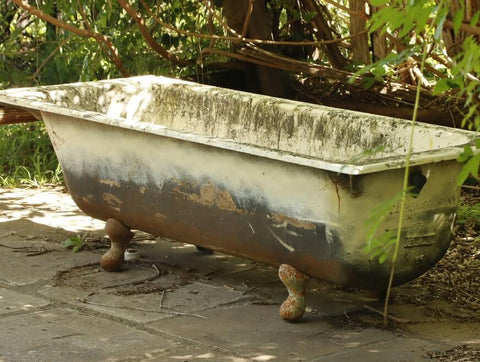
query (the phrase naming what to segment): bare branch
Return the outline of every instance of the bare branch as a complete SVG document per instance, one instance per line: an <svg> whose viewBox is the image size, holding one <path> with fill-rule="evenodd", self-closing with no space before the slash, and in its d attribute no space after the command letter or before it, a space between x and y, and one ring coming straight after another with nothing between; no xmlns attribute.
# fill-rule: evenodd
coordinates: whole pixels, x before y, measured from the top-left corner
<svg viewBox="0 0 480 362"><path fill-rule="evenodd" d="M12 0L16 5L27 11L31 14L58 27L73 33L79 36L91 38L105 45L108 50L108 54L111 60L113 61L117 68L123 76L128 77L129 74L119 56L118 50L116 48L107 36L85 29L78 28L70 24L61 21L32 6L28 2L21 0Z"/></svg>
<svg viewBox="0 0 480 362"><path fill-rule="evenodd" d="M367 34L367 30L362 31L345 37L319 41L287 41L267 40L248 38L243 38L232 29L225 24L228 29L235 34L238 34L236 37L196 33L176 28L164 22L158 18L148 6L144 0L139 0L145 8L147 12L154 20L156 22L163 27L182 35L200 38L218 40L224 40L236 43L248 43L268 45L296 46L323 45L337 43L341 43L345 40L352 39ZM218 20L218 18L212 15L214 17Z"/></svg>
<svg viewBox="0 0 480 362"><path fill-rule="evenodd" d="M472 34L479 36L480 36L480 27L474 26L472 26L468 24L462 23L460 26L460 30L467 33ZM453 21L449 20L446 20L444 23L444 27L451 29L454 29L454 25Z"/></svg>
<svg viewBox="0 0 480 362"><path fill-rule="evenodd" d="M149 46L160 55L173 63L182 66L186 66L192 63L182 59L169 52L154 39L150 33L149 29L146 27L144 18L133 8L130 5L127 0L116 0L120 5L136 23L142 35Z"/></svg>
<svg viewBox="0 0 480 362"><path fill-rule="evenodd" d="M248 9L246 17L243 25L242 34L242 38L245 38L246 34L247 36L248 27L250 22L251 16L253 12L254 0L249 0Z"/></svg>

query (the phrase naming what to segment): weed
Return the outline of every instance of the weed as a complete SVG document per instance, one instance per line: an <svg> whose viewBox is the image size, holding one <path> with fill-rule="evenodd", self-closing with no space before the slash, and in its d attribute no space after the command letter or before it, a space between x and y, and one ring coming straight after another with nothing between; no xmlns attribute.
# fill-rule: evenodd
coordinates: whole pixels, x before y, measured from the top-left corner
<svg viewBox="0 0 480 362"><path fill-rule="evenodd" d="M8 125L0 127L0 187L10 187L23 186L36 187L51 183L59 183L63 182L63 176L57 159L44 126L40 121L26 125Z"/></svg>
<svg viewBox="0 0 480 362"><path fill-rule="evenodd" d="M82 234L84 235L76 235L71 237L67 239L63 242L63 246L66 248L72 248L72 252L75 253L82 249L86 244L86 234Z"/></svg>
<svg viewBox="0 0 480 362"><path fill-rule="evenodd" d="M476 228L480 227L480 202L475 204L471 205L462 204L458 206L457 213L457 218L456 220L457 224L469 224Z"/></svg>

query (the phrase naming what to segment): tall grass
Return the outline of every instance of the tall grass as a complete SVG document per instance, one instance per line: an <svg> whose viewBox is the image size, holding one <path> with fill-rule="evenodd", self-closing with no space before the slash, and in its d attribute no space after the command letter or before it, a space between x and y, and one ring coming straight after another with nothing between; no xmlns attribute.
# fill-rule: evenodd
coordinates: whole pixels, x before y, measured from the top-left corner
<svg viewBox="0 0 480 362"><path fill-rule="evenodd" d="M36 187L48 184L57 184L63 182L63 176L57 159L43 123L39 122L25 124L0 126L0 187L15 187L19 186Z"/></svg>

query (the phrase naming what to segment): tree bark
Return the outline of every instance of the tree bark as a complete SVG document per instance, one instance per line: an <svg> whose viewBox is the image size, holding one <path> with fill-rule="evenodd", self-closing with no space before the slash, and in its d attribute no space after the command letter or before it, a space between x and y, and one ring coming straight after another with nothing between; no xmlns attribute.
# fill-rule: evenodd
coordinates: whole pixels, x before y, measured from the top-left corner
<svg viewBox="0 0 480 362"><path fill-rule="evenodd" d="M322 8L317 4L316 0L301 0L305 9L310 12L315 12L316 14L312 21L313 21L317 29L317 35L323 40L334 40L332 32L322 12ZM330 63L334 68L339 69L344 69L347 64L347 61L340 51L337 44L333 43L329 43L322 46L324 52Z"/></svg>
<svg viewBox="0 0 480 362"><path fill-rule="evenodd" d="M353 35L363 32L366 28L365 0L350 0L350 10L352 11L350 14L350 34ZM351 44L352 56L352 61L362 64L368 64L371 62L370 53L368 42L368 34L366 33L357 36L353 39Z"/></svg>
<svg viewBox="0 0 480 362"><path fill-rule="evenodd" d="M32 122L38 120L32 114L24 109L0 105L0 125Z"/></svg>
<svg viewBox="0 0 480 362"><path fill-rule="evenodd" d="M273 40L272 25L272 16L268 11L265 0L224 0L223 5L223 14L227 21L228 26L245 37L266 40ZM248 91L255 91L257 87L259 92L268 95L279 97L285 97L287 92L281 71L266 66L246 64L245 74Z"/></svg>

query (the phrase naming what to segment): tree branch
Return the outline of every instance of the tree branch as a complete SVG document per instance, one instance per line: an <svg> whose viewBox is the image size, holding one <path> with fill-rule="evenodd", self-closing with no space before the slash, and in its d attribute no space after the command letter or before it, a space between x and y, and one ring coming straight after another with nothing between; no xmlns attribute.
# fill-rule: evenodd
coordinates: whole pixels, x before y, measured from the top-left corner
<svg viewBox="0 0 480 362"><path fill-rule="evenodd" d="M249 0L248 9L243 26L242 33L242 38L246 38L245 37L247 34L248 29L252 13L253 13L254 0Z"/></svg>
<svg viewBox="0 0 480 362"><path fill-rule="evenodd" d="M468 24L462 23L459 29L462 31L466 33L473 34L479 36L480 36L480 27L474 26L472 26ZM444 26L445 28L454 29L454 25L453 21L449 20L447 20L444 22Z"/></svg>
<svg viewBox="0 0 480 362"><path fill-rule="evenodd" d="M313 21L317 29L318 35L324 40L333 40L332 32L328 24L324 18L321 10L319 6L315 0L301 0L306 10L315 12L316 14L312 21ZM336 45L337 44L328 44L323 47L325 54L333 67L339 69L343 69L347 64L347 60L345 59Z"/></svg>
<svg viewBox="0 0 480 362"><path fill-rule="evenodd" d="M181 59L175 55L170 53L165 48L155 41L145 23L144 19L135 9L131 7L127 0L116 0L120 5L127 13L136 23L142 35L149 46L156 52L166 59L177 65L184 66L189 65L192 63L185 60Z"/></svg>
<svg viewBox="0 0 480 362"><path fill-rule="evenodd" d="M146 3L145 0L140 0L146 11L159 25L182 35L200 38L216 40L224 40L236 43L249 43L267 45L297 46L319 45L323 45L343 42L345 40L352 39L369 33L367 30L362 31L358 33L349 36L327 40L313 41L290 41L268 40L248 38L242 38L241 35L235 36L225 36L210 34L206 34L196 33L177 28L160 20L153 12ZM235 34L239 34L225 24L229 31L233 32ZM218 21L218 17L211 15Z"/></svg>
<svg viewBox="0 0 480 362"><path fill-rule="evenodd" d="M28 2L21 0L12 0L16 5L27 11L31 14L58 27L73 33L79 36L91 38L95 39L98 42L105 45L108 50L108 54L110 58L124 77L128 77L129 74L119 56L118 50L116 48L107 36L85 29L81 29L67 23L65 23L55 18L32 6Z"/></svg>

